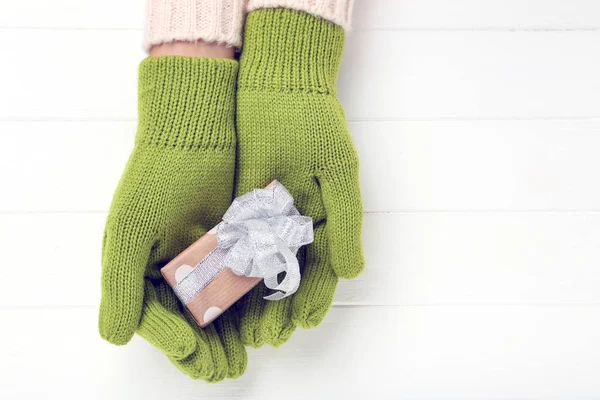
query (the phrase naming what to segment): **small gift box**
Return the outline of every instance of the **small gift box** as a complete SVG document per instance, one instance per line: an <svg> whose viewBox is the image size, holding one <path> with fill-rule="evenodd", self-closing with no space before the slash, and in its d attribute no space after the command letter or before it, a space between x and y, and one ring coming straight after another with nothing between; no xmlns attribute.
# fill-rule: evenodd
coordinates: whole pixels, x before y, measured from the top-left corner
<svg viewBox="0 0 600 400"><path fill-rule="evenodd" d="M162 275L200 326L204 328L240 298L264 279L265 286L276 291L264 298L268 300L278 300L292 294L297 290L300 280L299 264L296 255L300 247L313 241L312 219L301 215L293 204L293 198L281 183L274 181L264 189L258 189L235 199L219 224L208 232L161 269Z"/></svg>

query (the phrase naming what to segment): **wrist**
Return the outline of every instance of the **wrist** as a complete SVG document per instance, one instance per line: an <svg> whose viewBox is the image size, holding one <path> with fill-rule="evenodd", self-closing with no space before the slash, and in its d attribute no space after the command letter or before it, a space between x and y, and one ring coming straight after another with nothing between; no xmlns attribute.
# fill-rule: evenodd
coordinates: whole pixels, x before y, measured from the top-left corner
<svg viewBox="0 0 600 400"><path fill-rule="evenodd" d="M221 43L211 42L208 43L201 40L196 42L182 41L177 41L157 44L150 47L149 52L150 57L175 56L206 58L215 58L234 59L235 55L235 49L232 47Z"/></svg>

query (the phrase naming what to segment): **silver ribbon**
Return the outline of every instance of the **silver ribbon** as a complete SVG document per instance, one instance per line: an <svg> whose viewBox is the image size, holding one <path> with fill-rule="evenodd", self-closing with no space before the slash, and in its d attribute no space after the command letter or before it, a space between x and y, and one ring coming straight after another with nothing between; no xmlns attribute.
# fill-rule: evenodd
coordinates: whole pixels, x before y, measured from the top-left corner
<svg viewBox="0 0 600 400"><path fill-rule="evenodd" d="M279 300L292 294L298 289L301 277L296 255L300 247L313 241L312 219L301 215L293 204L293 197L281 183L275 182L268 188L255 190L234 200L217 229L217 238L218 246L202 260L180 281L172 288L182 303L187 304L222 271L223 267L230 267L235 274L264 279L264 284L277 292L265 297L268 300ZM284 271L286 276L279 283L277 277Z"/></svg>
<svg viewBox="0 0 600 400"><path fill-rule="evenodd" d="M186 305L219 274L223 268L223 261L227 252L219 248L215 248L192 269L184 278L177 282L173 289L177 297Z"/></svg>
<svg viewBox="0 0 600 400"><path fill-rule="evenodd" d="M266 189L256 189L249 193L235 199L223 218L223 222L219 225L217 235L218 249L228 249L223 263L238 275L263 278L266 287L278 291L264 298L268 300L278 300L291 295L297 290L301 279L299 265L296 255L300 247L313 241L312 218L301 215L293 204L293 197L281 183L276 182ZM285 277L279 283L278 274L285 272Z"/></svg>

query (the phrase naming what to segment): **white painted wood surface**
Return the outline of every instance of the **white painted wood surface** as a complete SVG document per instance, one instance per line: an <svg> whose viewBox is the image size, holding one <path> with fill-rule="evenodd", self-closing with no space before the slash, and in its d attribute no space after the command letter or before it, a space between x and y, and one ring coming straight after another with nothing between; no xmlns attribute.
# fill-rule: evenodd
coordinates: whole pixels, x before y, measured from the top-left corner
<svg viewBox="0 0 600 400"><path fill-rule="evenodd" d="M137 63L143 58L140 43L144 1L35 0L0 2L0 238L3 266L0 270L0 399L277 399L286 390L289 398L462 399L600 399L600 139L600 2L593 0L357 0L354 29L350 36L339 87L362 163L361 177L366 211L364 236L367 270L356 281L340 283L333 309L319 328L298 332L284 348L251 350L248 373L238 380L211 385L186 379L160 353L138 338L122 349L103 342L96 333L102 228L111 197L131 147L135 129Z"/></svg>
<svg viewBox="0 0 600 400"><path fill-rule="evenodd" d="M590 118L598 115L597 95L600 91L600 76L596 69L600 56L594 49L600 41L600 30L539 32L535 31L393 31L357 31L350 36L339 83L339 91L350 121L458 119L545 119ZM136 111L137 65L143 54L140 45L141 32L136 30L43 30L45 46L39 48L40 30L0 29L0 45L6 58L14 61L2 68L6 71L0 78L0 86L12 95L0 98L0 121L84 119L89 120L134 120ZM23 52L24 48L37 47L37 52Z"/></svg>

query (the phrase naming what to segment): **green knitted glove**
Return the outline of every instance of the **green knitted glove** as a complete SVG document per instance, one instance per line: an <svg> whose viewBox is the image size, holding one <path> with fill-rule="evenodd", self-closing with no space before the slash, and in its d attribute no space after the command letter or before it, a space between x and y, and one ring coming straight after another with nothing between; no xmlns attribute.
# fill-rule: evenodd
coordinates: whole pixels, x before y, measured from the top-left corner
<svg viewBox="0 0 600 400"><path fill-rule="evenodd" d="M141 63L139 73L139 120L135 146L114 196L105 229L102 259L102 295L99 319L100 334L105 340L118 345L126 344L136 332L167 355L176 366L191 377L212 381L242 375L246 366L247 358L231 313L223 315L216 324L201 330L179 302L160 274L160 268L217 223L230 204L233 187L235 151L234 102L235 79L238 67L236 61L177 57L147 58Z"/></svg>
<svg viewBox="0 0 600 400"><path fill-rule="evenodd" d="M343 28L304 13L285 9L263 9L249 13L246 23L244 44L238 81L237 123L238 131L238 155L236 192L238 196L277 179L290 191L300 212L313 218L315 226L314 244L300 250L299 257L303 267L300 287L294 295L279 301L270 302L262 299L266 292L264 285L259 285L239 302L242 310L240 331L244 344L257 347L266 342L276 347L287 341L297 325L308 328L318 325L331 307L338 278L354 278L362 271L364 264L361 241L361 227L363 215L358 175L358 159L348 131L343 109L336 97L336 81L345 39Z"/></svg>

